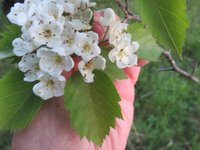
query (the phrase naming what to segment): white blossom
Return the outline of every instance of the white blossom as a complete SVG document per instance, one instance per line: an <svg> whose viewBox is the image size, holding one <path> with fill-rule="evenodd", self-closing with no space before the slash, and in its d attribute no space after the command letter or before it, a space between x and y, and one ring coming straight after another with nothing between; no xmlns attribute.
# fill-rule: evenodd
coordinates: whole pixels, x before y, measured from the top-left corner
<svg viewBox="0 0 200 150"><path fill-rule="evenodd" d="M20 26L26 25L24 24L27 22L28 18L28 9L25 4L17 3L15 3L14 7L11 8L11 11L7 16L10 21L11 22Z"/></svg>
<svg viewBox="0 0 200 150"><path fill-rule="evenodd" d="M74 53L74 51L76 48L76 34L77 34L75 30L74 26L71 22L67 21L64 26L64 28L61 39L62 41L61 46L65 49L67 54L69 55Z"/></svg>
<svg viewBox="0 0 200 150"><path fill-rule="evenodd" d="M17 56L22 56L33 51L34 49L34 47L32 43L21 38L17 38L12 42L13 48L14 46L13 53Z"/></svg>
<svg viewBox="0 0 200 150"><path fill-rule="evenodd" d="M24 81L32 82L37 80L39 76L43 75L43 72L40 70L39 65L39 59L36 54L32 53L34 54L29 54L31 53L24 55L18 65L20 70L25 73Z"/></svg>
<svg viewBox="0 0 200 150"><path fill-rule="evenodd" d="M127 33L126 34L128 24L126 23L122 23L119 21L116 22L112 24L114 25L110 26L108 36L109 34L109 43L113 45L117 45L122 38L130 38L131 40L131 35Z"/></svg>
<svg viewBox="0 0 200 150"><path fill-rule="evenodd" d="M34 44L28 32L22 32L24 33L20 36L22 37L17 38L14 40L13 40L12 44L14 48L13 51L13 53L17 56L22 56L28 53L30 53L36 49L37 48Z"/></svg>
<svg viewBox="0 0 200 150"><path fill-rule="evenodd" d="M128 38L125 38L120 40L118 45L113 49L109 52L109 59L113 62L115 62L116 60L117 67L121 69L128 67L130 67L134 65L137 65L137 61L138 59L137 55L134 53L138 50L139 46L138 42L130 42L132 41Z"/></svg>
<svg viewBox="0 0 200 150"><path fill-rule="evenodd" d="M37 13L41 16L45 17L46 16L52 17L56 20L60 19L64 11L64 9L62 5L58 4L56 0L44 0L43 3L42 1L38 7L38 11Z"/></svg>
<svg viewBox="0 0 200 150"><path fill-rule="evenodd" d="M82 60L88 61L93 58L99 55L100 55L101 51L100 47L98 45L98 35L94 32L91 31L87 33L81 33L77 35L77 40L76 38L77 44L77 48L75 52L77 55L82 57L84 59Z"/></svg>
<svg viewBox="0 0 200 150"><path fill-rule="evenodd" d="M81 60L78 64L78 69L87 83L94 82L94 75L93 70L98 69L103 70L106 66L106 59L101 56L101 52L98 34L92 31L92 23L94 15L92 8L96 4L88 0L25 0L24 3L16 3L7 16L10 21L15 24L21 26L22 35L12 41L13 47L13 53L17 56L21 57L21 60L18 65L19 69L24 73L24 80L28 82L39 81L33 88L34 93L45 100L55 97L62 96L64 93L64 88L66 81L62 75L63 71L69 72L74 68L75 64L74 60L72 58L76 57ZM127 24L120 21L120 20L111 8L102 10L96 12L103 16L99 18L101 25L107 28L105 38L107 43L113 48L109 53L109 58L112 62L116 62L119 69L132 66L137 64L137 59L136 52L140 44L131 41L131 34L127 33Z"/></svg>
<svg viewBox="0 0 200 150"><path fill-rule="evenodd" d="M39 65L41 70L55 77L60 76L63 71L63 70L70 71L74 66L74 62L71 56L65 55L65 53L64 49L60 48L56 48L51 51L47 49L40 49L37 53L37 54L40 59Z"/></svg>
<svg viewBox="0 0 200 150"><path fill-rule="evenodd" d="M115 20L116 22L116 16L114 10L110 8L106 8L108 9L105 9L103 17L100 18L100 22L105 26L111 26L112 25Z"/></svg>
<svg viewBox="0 0 200 150"><path fill-rule="evenodd" d="M91 29L91 27L90 22L93 16L93 11L92 13L91 9L86 9L88 10L78 10L76 14L74 16L73 14L72 21L71 21L74 25L76 30L80 31L81 30L86 30Z"/></svg>
<svg viewBox="0 0 200 150"><path fill-rule="evenodd" d="M62 33L63 29L62 25L58 22L52 21L54 20L50 20L48 21L43 23L37 22L35 22L31 28L29 30L31 36L37 45L41 45L45 44L49 47L55 47L59 45L61 41L60 37Z"/></svg>
<svg viewBox="0 0 200 150"><path fill-rule="evenodd" d="M66 81L64 77L60 76L59 78L55 78L51 76L47 75L45 75L39 78L40 82L36 84L33 88L33 92L38 96L45 100L47 100L54 97L58 97L63 95L64 93L64 89Z"/></svg>
<svg viewBox="0 0 200 150"><path fill-rule="evenodd" d="M105 68L106 61L105 58L102 57L102 56L99 56L95 57L89 61L85 61L83 60L79 62L78 67L78 68L81 73L83 77L85 82L89 83L94 82L94 77L93 70L95 69L104 70Z"/></svg>

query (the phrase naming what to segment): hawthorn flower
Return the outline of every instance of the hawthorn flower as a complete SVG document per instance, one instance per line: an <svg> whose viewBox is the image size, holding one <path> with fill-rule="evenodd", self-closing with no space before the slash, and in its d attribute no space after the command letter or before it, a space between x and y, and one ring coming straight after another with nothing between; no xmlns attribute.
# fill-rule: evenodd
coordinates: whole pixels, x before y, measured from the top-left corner
<svg viewBox="0 0 200 150"><path fill-rule="evenodd" d="M71 21L74 25L76 30L80 31L81 30L86 30L91 29L90 21L92 20L93 14L92 10L90 9L86 9L88 10L78 10L75 15L74 14Z"/></svg>
<svg viewBox="0 0 200 150"><path fill-rule="evenodd" d="M109 52L109 59L113 62L115 62L116 60L117 67L121 69L128 67L130 67L137 64L137 60L138 58L136 54L134 53L138 50L139 46L138 42L130 42L132 41L128 38L124 38L120 40L118 45L116 45L116 47Z"/></svg>
<svg viewBox="0 0 200 150"><path fill-rule="evenodd" d="M39 59L36 54L32 53L34 54L29 54L31 53L24 55L18 65L20 70L25 73L24 81L31 82L35 81L37 80L39 76L43 75L43 72L40 70L39 65Z"/></svg>
<svg viewBox="0 0 200 150"><path fill-rule="evenodd" d="M131 39L131 35L127 33L126 34L128 24L124 23L122 23L119 21L116 22L112 24L114 25L110 26L108 36L109 34L109 43L115 45L117 45L119 41L123 38L127 38L127 37Z"/></svg>
<svg viewBox="0 0 200 150"><path fill-rule="evenodd" d="M72 58L70 56L66 55L65 54L65 50L61 48L56 48L51 51L47 49L40 49L37 53L37 55L40 59L39 65L41 70L55 77L60 76L63 70L70 71L74 66L74 62Z"/></svg>
<svg viewBox="0 0 200 150"><path fill-rule="evenodd" d="M97 56L101 53L101 50L99 46L98 45L98 36L95 32L89 31L91 32L83 33L79 33L77 36L76 43L77 41L77 48L75 52L77 55L82 57L84 59L82 60L88 61Z"/></svg>
<svg viewBox="0 0 200 150"><path fill-rule="evenodd" d="M114 22L116 21L116 15L113 9L109 8L107 8L106 10L105 8L104 15L100 18L100 22L105 26L111 26L113 23Z"/></svg>
<svg viewBox="0 0 200 150"><path fill-rule="evenodd" d="M101 57L103 56L98 56L96 57L95 57L89 61L85 61L83 60L79 62L78 67L78 68L81 73L83 77L85 82L90 83L94 82L94 77L93 70L95 69L99 69L104 70L105 68L106 61L105 58Z"/></svg>
<svg viewBox="0 0 200 150"><path fill-rule="evenodd" d="M74 53L74 51L76 48L76 32L74 26L71 22L67 21L64 26L63 32L62 35L62 41L61 46L65 49L67 54L69 54L69 55Z"/></svg>
<svg viewBox="0 0 200 150"><path fill-rule="evenodd" d="M20 26L26 25L24 24L27 22L28 18L28 9L25 4L17 3L15 3L14 7L11 8L11 11L7 16L10 21L11 22Z"/></svg>
<svg viewBox="0 0 200 150"><path fill-rule="evenodd" d="M64 77L60 76L59 78L55 78L51 76L47 75L46 75L39 77L40 82L36 84L33 88L33 92L38 96L45 100L47 100L53 97L58 97L63 95L64 93L64 89L66 81Z"/></svg>
<svg viewBox="0 0 200 150"><path fill-rule="evenodd" d="M49 47L55 47L59 45L61 41L60 38L60 37L62 33L63 29L62 25L58 22L51 20L48 21L43 23L38 22L34 22L33 26L29 29L30 34L33 39L34 42L38 45L47 45Z"/></svg>
<svg viewBox="0 0 200 150"><path fill-rule="evenodd" d="M56 20L60 19L64 11L64 9L62 5L58 4L56 0L44 0L43 3L42 1L38 7L38 14L45 17L46 16L52 17Z"/></svg>
<svg viewBox="0 0 200 150"><path fill-rule="evenodd" d="M14 46L13 53L17 56L22 56L33 51L35 47L34 46L32 42L30 41L25 40L27 39L17 38L12 42L13 48Z"/></svg>

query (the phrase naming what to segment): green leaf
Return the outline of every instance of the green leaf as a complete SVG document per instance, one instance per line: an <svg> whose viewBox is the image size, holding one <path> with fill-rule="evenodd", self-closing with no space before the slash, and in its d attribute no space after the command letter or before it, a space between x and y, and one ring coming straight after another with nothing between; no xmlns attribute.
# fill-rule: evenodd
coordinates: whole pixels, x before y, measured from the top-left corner
<svg viewBox="0 0 200 150"><path fill-rule="evenodd" d="M3 59L8 58L13 56L13 50L12 41L16 38L20 36L21 31L19 26L15 25L8 25L7 28L7 30L1 33L0 36L1 36L0 41L0 59Z"/></svg>
<svg viewBox="0 0 200 150"><path fill-rule="evenodd" d="M1 79L0 80L0 129L12 130L24 128L31 122L34 116L39 109L43 103L43 101L38 97L33 94L32 90L34 83L27 83L23 81L23 73L17 70L15 70L10 72Z"/></svg>
<svg viewBox="0 0 200 150"><path fill-rule="evenodd" d="M163 50L156 42L156 40L152 37L151 33L148 28L141 23L134 23L128 26L128 32L132 34L132 39L139 42L140 46L138 51L137 54L139 57L140 58L151 61L157 61L159 57Z"/></svg>
<svg viewBox="0 0 200 150"><path fill-rule="evenodd" d="M138 6L141 16L145 23L149 26L153 36L157 39L158 43L164 47L165 49L172 50L176 51L181 57L182 53L182 48L186 34L186 30L188 26L188 22L186 14L186 0L138 0L134 2L138 5Z"/></svg>
<svg viewBox="0 0 200 150"><path fill-rule="evenodd" d="M103 49L102 50L101 54L106 60L106 66L105 70L102 71L113 81L117 79L127 79L127 77L123 70L118 68L117 69L116 63L113 63L109 60L108 55L109 50L105 48Z"/></svg>
<svg viewBox="0 0 200 150"><path fill-rule="evenodd" d="M122 118L121 111L119 104L120 98L115 87L109 77L103 73L99 71L95 71L95 81L90 84L84 82L81 75L78 73L70 78L66 86L65 91L65 107L70 113L71 126L77 130L81 137L86 137L90 141L94 142L98 145L101 145L107 134L108 135L111 127L114 128L115 124L116 118Z"/></svg>

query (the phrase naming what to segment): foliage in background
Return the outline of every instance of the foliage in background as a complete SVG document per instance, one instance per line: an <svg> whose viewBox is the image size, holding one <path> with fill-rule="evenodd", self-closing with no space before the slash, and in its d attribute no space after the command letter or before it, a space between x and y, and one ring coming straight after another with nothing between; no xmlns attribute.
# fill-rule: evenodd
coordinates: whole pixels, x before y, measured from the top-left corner
<svg viewBox="0 0 200 150"><path fill-rule="evenodd" d="M200 97L199 95L200 87L192 82L182 77L171 71L162 72L158 70L161 68L170 67L170 66L163 56L160 59L160 63L152 63L143 68L139 81L136 88L135 115L134 125L131 132L127 149L128 150L199 150L200 148ZM200 18L199 14L200 4L199 0L188 1L188 12L191 24L191 26L188 31L188 35L184 49L183 57L183 61L178 61L178 65L192 73L195 63L195 62L200 63L200 47L199 49L200 41ZM200 67L196 67L195 75L200 77Z"/></svg>

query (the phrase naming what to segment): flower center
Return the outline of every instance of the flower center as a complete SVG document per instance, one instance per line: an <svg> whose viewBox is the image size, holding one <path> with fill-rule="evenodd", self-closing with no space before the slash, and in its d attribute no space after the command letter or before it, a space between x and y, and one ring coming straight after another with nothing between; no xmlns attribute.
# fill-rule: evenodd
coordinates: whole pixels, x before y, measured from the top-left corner
<svg viewBox="0 0 200 150"><path fill-rule="evenodd" d="M53 86L54 85L54 81L53 80L49 80L46 82L46 86L49 87Z"/></svg>
<svg viewBox="0 0 200 150"><path fill-rule="evenodd" d="M56 64L62 64L63 60L62 61L62 57L58 56L55 56L54 60Z"/></svg>
<svg viewBox="0 0 200 150"><path fill-rule="evenodd" d="M70 45L72 45L74 42L75 41L71 38L70 38L66 40L66 43Z"/></svg>
<svg viewBox="0 0 200 150"><path fill-rule="evenodd" d="M47 29L45 30L44 30L43 34L45 38L48 38L52 36L52 34L51 30Z"/></svg>
<svg viewBox="0 0 200 150"><path fill-rule="evenodd" d="M89 44L88 42L86 43L85 44L83 47L84 52L89 52L91 49L91 44Z"/></svg>
<svg viewBox="0 0 200 150"><path fill-rule="evenodd" d="M125 49L121 49L118 53L118 57L122 58L127 55L125 51L123 50Z"/></svg>
<svg viewBox="0 0 200 150"><path fill-rule="evenodd" d="M93 61L91 59L90 61L86 63L84 69L87 70L92 70L93 68Z"/></svg>
<svg viewBox="0 0 200 150"><path fill-rule="evenodd" d="M33 68L38 71L40 70L39 65L40 64L35 64L34 63Z"/></svg>

